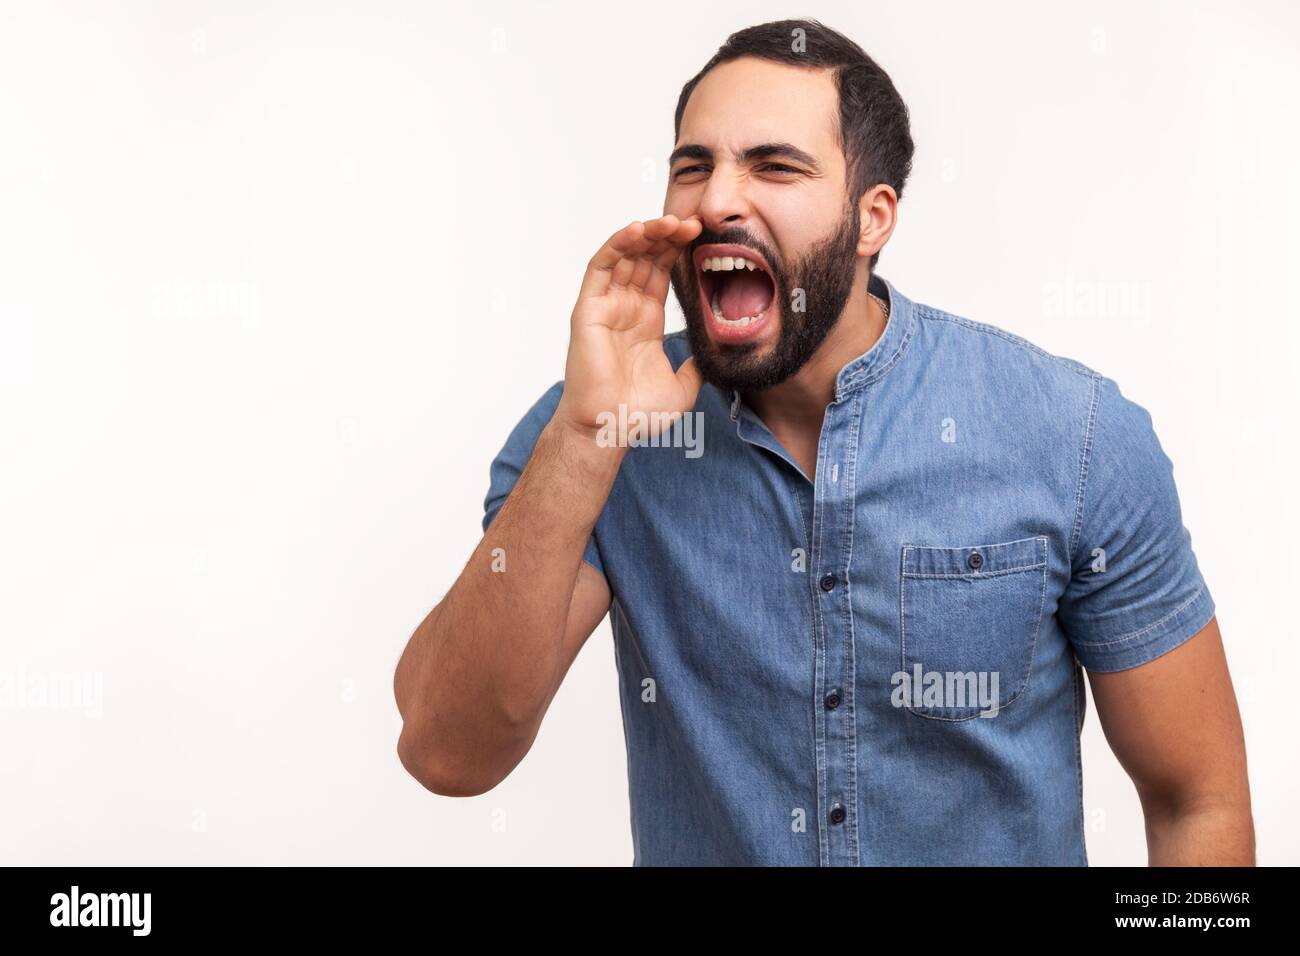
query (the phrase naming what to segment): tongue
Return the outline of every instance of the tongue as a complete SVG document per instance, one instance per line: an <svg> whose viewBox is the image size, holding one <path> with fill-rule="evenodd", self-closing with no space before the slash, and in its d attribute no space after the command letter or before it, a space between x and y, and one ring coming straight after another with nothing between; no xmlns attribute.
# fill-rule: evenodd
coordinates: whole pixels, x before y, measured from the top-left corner
<svg viewBox="0 0 1300 956"><path fill-rule="evenodd" d="M756 315L764 311L771 302L773 291L771 282L766 275L757 270L739 272L733 272L725 283L719 294L719 306L724 317L730 320Z"/></svg>

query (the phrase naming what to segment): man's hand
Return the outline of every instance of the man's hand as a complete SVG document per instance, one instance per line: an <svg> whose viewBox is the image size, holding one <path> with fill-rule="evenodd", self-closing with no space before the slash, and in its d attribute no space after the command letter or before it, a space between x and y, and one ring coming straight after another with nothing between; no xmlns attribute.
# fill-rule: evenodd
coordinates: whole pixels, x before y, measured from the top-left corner
<svg viewBox="0 0 1300 956"><path fill-rule="evenodd" d="M507 776L529 750L548 706L581 646L608 611L612 591L598 570L583 561L584 548L616 478L624 449L603 449L595 439L602 424L600 413L643 412L651 423L666 413L671 421L694 406L702 381L690 360L675 374L662 346L664 310L672 264L701 229L701 222L668 216L645 223L635 221L614 234L590 261L573 315L563 395L549 423L541 430L520 477L455 584L413 633L394 674L394 694L404 723L397 750L402 763L428 790L462 797L488 791ZM494 554L509 554L510 573L494 573Z"/></svg>
<svg viewBox="0 0 1300 956"><path fill-rule="evenodd" d="M684 220L668 215L645 222L635 221L614 233L589 262L572 316L563 394L554 417L556 423L590 438L599 430L601 413L617 414L621 405L629 413L644 412L651 424L666 413L674 420L694 406L702 381L693 359L688 359L675 374L662 346L665 321L664 308L674 261L703 228L697 217Z"/></svg>

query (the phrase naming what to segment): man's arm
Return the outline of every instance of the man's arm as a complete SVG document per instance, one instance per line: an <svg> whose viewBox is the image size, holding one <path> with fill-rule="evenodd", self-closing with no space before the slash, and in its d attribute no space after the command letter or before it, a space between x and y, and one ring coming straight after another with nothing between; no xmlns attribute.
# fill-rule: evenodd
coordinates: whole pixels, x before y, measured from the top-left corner
<svg viewBox="0 0 1300 956"><path fill-rule="evenodd" d="M1254 866L1255 844L1242 725L1215 617L1205 627L1177 648L1143 665L1115 672L1089 672L1089 679L1103 731L1116 756L1136 786L1145 816L1149 866Z"/></svg>
<svg viewBox="0 0 1300 956"><path fill-rule="evenodd" d="M530 748L545 711L578 651L608 610L612 594L602 574L582 560L583 550L620 465L623 449L601 447L553 421L541 433L528 464L454 586L417 628L398 664L393 688L404 723L397 750L405 768L432 792L467 797L491 789L513 769Z"/></svg>
<svg viewBox="0 0 1300 956"><path fill-rule="evenodd" d="M702 227L698 219L680 220L670 214L645 223L633 222L613 235L589 261L572 318L563 392L547 425L539 433L526 465L458 580L412 635L395 671L394 692L403 723L397 751L403 764L426 788L443 795L469 796L488 791L508 775L530 748L544 715L577 652L610 607L611 592L601 573L583 561L584 550L609 494L626 450L598 440L606 417L623 408L659 425L665 414L670 422L693 407L703 380L691 359L675 370L663 349L664 309L672 264Z"/></svg>

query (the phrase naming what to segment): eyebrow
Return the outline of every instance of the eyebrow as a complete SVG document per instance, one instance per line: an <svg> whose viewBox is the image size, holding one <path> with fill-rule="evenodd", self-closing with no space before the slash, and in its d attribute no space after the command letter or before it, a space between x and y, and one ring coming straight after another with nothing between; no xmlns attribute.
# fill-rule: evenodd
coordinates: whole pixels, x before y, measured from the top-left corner
<svg viewBox="0 0 1300 956"><path fill-rule="evenodd" d="M809 167L815 172L820 171L820 166L812 156L792 144L775 142L752 146L733 154L737 163L742 164L756 159L770 157L786 157ZM677 148L670 154L669 161L670 168L680 159L687 158L713 161L714 153L710 148L699 144L688 144Z"/></svg>

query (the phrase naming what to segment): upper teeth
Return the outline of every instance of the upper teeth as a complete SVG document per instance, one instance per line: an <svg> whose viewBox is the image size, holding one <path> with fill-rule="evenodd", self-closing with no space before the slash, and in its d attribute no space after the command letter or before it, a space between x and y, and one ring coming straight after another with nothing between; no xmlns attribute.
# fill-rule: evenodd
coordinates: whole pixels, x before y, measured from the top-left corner
<svg viewBox="0 0 1300 956"><path fill-rule="evenodd" d="M742 257L725 256L721 257L707 257L702 260L702 271L729 271L742 268L753 270L761 268L754 263Z"/></svg>

